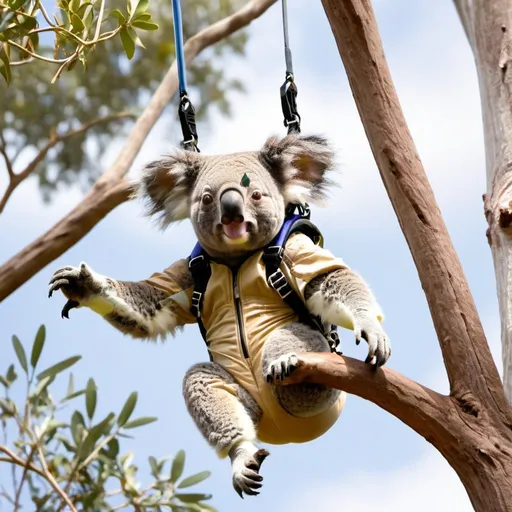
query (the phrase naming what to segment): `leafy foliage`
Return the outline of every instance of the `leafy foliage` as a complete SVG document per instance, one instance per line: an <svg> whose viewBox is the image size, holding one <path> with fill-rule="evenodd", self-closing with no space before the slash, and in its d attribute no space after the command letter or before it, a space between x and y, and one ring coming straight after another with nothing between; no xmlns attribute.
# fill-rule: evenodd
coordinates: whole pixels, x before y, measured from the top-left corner
<svg viewBox="0 0 512 512"><path fill-rule="evenodd" d="M44 345L46 332L43 325L38 331L31 349L30 368L28 368L25 348L17 337L13 335L13 349L25 376L27 392L25 403L19 407L10 397L13 386L18 380L15 364L11 364L4 375L0 375L0 383L4 390L4 398L0 398L0 421L5 435L16 430L17 436L11 446L0 445L0 460L14 467L12 491L8 492L3 484L0 498L15 506L20 504L23 487L27 485L34 505L41 512L60 511L66 509L62 494L68 497L76 508L94 512L98 511L128 509L140 511L157 511L168 509L179 512L192 511L216 511L213 507L203 502L211 498L210 494L181 492L181 490L200 483L210 476L210 472L204 471L180 480L185 466L185 454L181 449L174 458L166 457L159 459L150 455L149 464L153 481L145 487L137 480L137 467L133 462L133 452L121 453L120 442L122 437L129 437L125 431L156 421L153 417L131 418L137 404L137 392L131 393L118 414L111 412L103 418L95 418L98 390L93 379L89 379L85 388L75 391L74 374L70 373L66 395L59 400L54 398L50 389L55 380L79 361L80 356L74 356L52 365L36 375L36 368ZM85 415L78 409L74 410L67 421L63 419L63 408L72 400L84 395Z"/></svg>
<svg viewBox="0 0 512 512"><path fill-rule="evenodd" d="M29 158L50 140L53 134L63 135L97 119L126 112L139 114L174 60L174 42L172 14L169 0L84 0L59 0L56 7L34 0L0 0L0 70L5 80L0 77L0 130L12 162ZM39 165L36 171L44 198L48 199L60 184L78 184L85 190L100 174L98 163L114 137L122 136L127 126L118 121L101 123L56 145L46 156L45 165ZM230 112L228 94L234 90L243 91L242 83L225 75L224 60L234 54L243 55L247 37L245 32L238 32L196 58L188 70L189 92L194 101L198 120L206 120L207 110L214 106L227 116ZM231 13L241 4L241 0L188 0L182 3L185 39ZM29 56L21 47L46 59L60 61L53 63ZM171 114L176 117L174 107Z"/></svg>

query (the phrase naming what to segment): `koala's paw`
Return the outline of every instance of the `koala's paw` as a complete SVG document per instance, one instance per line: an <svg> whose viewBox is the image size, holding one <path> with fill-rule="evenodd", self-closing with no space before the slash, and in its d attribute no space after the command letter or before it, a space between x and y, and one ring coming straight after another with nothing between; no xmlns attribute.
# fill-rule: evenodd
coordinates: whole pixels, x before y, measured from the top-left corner
<svg viewBox="0 0 512 512"><path fill-rule="evenodd" d="M359 344L362 338L366 340L369 348L367 357L365 363L373 364L376 367L384 365L391 355L391 346L388 338L379 321L374 316L366 315L355 319L354 326L354 331L356 338L356 344Z"/></svg>
<svg viewBox="0 0 512 512"><path fill-rule="evenodd" d="M243 494L256 496L260 493L256 490L261 489L263 477L259 473L262 463L269 454L268 450L260 449L251 456L244 456L248 453L243 454L233 461L233 486L235 490L243 500Z"/></svg>
<svg viewBox="0 0 512 512"><path fill-rule="evenodd" d="M276 380L284 380L284 378L290 376L291 374L296 368L298 364L298 356L294 353L289 353L281 356L271 363L269 365L267 370L264 375L264 377L268 383L272 383Z"/></svg>
<svg viewBox="0 0 512 512"><path fill-rule="evenodd" d="M68 319L68 314L71 309L78 307L92 296L97 295L102 293L104 289L104 283L102 278L94 273L94 272L86 263L82 263L79 267L64 267L56 271L49 282L49 291L48 296L51 297L55 291L61 290L68 300L62 311L62 316Z"/></svg>

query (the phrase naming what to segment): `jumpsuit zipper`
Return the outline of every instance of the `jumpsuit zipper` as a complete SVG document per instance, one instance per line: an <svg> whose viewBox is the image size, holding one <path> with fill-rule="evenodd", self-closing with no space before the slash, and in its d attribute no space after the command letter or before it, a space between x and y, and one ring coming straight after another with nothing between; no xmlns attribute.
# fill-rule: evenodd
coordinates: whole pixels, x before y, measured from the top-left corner
<svg viewBox="0 0 512 512"><path fill-rule="evenodd" d="M245 340L244 326L243 325L241 304L239 290L237 282L238 272L234 273L233 271L233 287L236 309L236 314L239 331L240 337L240 343L243 355L245 359L249 359L249 355Z"/></svg>

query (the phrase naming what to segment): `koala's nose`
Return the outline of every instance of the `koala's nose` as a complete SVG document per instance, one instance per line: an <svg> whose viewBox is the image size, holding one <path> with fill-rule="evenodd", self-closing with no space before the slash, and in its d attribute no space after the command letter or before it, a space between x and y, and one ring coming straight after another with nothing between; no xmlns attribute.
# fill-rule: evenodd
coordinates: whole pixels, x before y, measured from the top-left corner
<svg viewBox="0 0 512 512"><path fill-rule="evenodd" d="M220 198L221 210L221 220L222 224L227 225L233 222L241 224L240 223L244 222L244 218L243 214L244 208L244 199L240 192L234 189L229 189L222 193Z"/></svg>

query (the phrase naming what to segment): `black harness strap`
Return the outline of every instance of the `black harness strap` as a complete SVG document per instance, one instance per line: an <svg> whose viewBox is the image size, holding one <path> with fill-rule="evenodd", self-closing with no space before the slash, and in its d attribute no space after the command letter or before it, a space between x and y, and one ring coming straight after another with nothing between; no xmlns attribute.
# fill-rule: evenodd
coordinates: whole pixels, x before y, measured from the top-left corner
<svg viewBox="0 0 512 512"><path fill-rule="evenodd" d="M207 347L210 359L212 361L212 356L209 347L209 342L207 338L207 332L202 319L202 308L204 301L204 296L211 274L211 268L209 258L203 252L194 256L194 252L189 259L189 267L194 283L194 288L191 300L191 313L196 317L200 332Z"/></svg>

